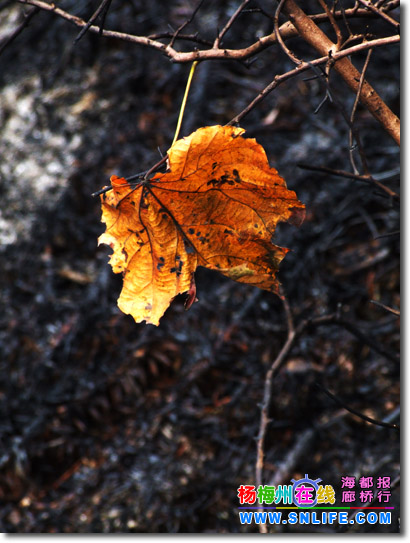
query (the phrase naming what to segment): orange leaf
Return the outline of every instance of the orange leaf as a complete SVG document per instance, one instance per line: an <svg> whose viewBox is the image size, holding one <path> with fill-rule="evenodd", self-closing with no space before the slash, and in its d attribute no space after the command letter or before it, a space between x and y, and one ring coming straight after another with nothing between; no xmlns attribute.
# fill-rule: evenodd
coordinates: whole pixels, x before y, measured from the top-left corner
<svg viewBox="0 0 410 543"><path fill-rule="evenodd" d="M298 225L303 221L305 210L293 191L287 190L285 182L269 164L264 149L253 139L242 138L243 128L212 126L199 129L187 137L175 142L168 152L168 171L132 186L123 178L111 176L113 190L102 195L102 221L106 223L106 232L100 236L99 243L106 243L114 249L110 262L115 273L123 272L124 282L118 305L123 312L132 315L137 322L145 321L156 325L176 295L189 290L189 306L195 299L193 274L198 266L203 266L220 272L229 278L277 293L279 285L276 275L279 265L288 250L274 245L271 240L278 221L288 221Z"/></svg>

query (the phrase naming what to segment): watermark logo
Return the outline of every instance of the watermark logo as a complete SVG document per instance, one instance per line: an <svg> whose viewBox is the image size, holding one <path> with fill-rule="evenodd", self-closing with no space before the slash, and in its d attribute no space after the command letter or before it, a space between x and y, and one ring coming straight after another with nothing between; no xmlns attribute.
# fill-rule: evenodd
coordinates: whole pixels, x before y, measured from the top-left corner
<svg viewBox="0 0 410 543"><path fill-rule="evenodd" d="M362 503L377 501L379 503L389 503L391 496L391 477L386 476L382 476L375 478L370 476L358 478L358 483L355 476L341 476L341 499L342 503L353 503L358 500Z"/></svg>
<svg viewBox="0 0 410 543"><path fill-rule="evenodd" d="M294 504L298 507L313 507L319 504L335 504L335 491L331 485L321 485L322 479L319 478L315 480L309 478L307 473L303 479L296 480L292 479L293 485L277 485L276 487L271 485L259 485L257 489L254 485L241 485L237 490L240 503L242 505L246 504L251 505L257 504L262 505L268 505L277 504L290 505Z"/></svg>
<svg viewBox="0 0 410 543"><path fill-rule="evenodd" d="M391 477L381 477L375 478L367 476L359 477L347 475L341 477L340 484L339 505L336 506L336 494L332 485L324 484L321 478L312 479L306 473L303 478L290 480L292 484L284 485L240 485L236 492L240 502L239 511L240 524L250 524L254 522L258 524L331 524L335 523L342 524L376 524L391 524L391 511L394 507L387 505L391 496ZM376 512L368 510L381 510Z"/></svg>

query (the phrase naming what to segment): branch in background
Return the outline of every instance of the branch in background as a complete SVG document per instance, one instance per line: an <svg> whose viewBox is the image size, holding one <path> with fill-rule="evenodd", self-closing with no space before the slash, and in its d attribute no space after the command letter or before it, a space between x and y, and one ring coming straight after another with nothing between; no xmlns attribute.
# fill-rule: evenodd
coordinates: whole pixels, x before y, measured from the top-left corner
<svg viewBox="0 0 410 543"><path fill-rule="evenodd" d="M4 50L4 49L14 41L17 37L28 25L33 17L40 11L40 7L34 7L25 14L24 15L24 19L22 23L8 36L4 38L0 44L0 55Z"/></svg>
<svg viewBox="0 0 410 543"><path fill-rule="evenodd" d="M267 373L265 378L263 398L261 408L261 414L259 432L257 439L257 455L255 473L255 481L256 487L262 486L263 478L264 455L265 457L264 447L267 428L270 421L269 416L269 411L271 402L272 386L273 379L285 361L296 339L303 329L304 324L303 321L296 331L293 326L293 321L290 316L288 302L284 296L284 307L287 318L288 326L288 335L285 343ZM260 524L259 529L261 533L267 533L267 529L265 524ZM262 513L264 507L261 505L259 509Z"/></svg>
<svg viewBox="0 0 410 543"><path fill-rule="evenodd" d="M244 0L230 18L224 27L219 33L216 39L215 40L213 47L216 49L218 49L222 40L224 36L246 6L250 1L251 0Z"/></svg>
<svg viewBox="0 0 410 543"><path fill-rule="evenodd" d="M204 0L200 0L198 4L194 10L193 11L190 17L183 23L179 26L172 36L169 46L173 47L175 40L180 36L180 32L185 28L192 22L202 5Z"/></svg>
<svg viewBox="0 0 410 543"><path fill-rule="evenodd" d="M314 166L307 164L303 163L299 163L298 166L303 169L314 171L318 171L341 177L348 178L356 180L365 182L371 184L375 184L378 188L387 193L390 198L399 200L399 195L391 189L376 179L375 176L367 175L361 175L349 172L342 170L337 170L333 169L323 166Z"/></svg>
<svg viewBox="0 0 410 543"><path fill-rule="evenodd" d="M350 322L344 319L341 319L337 313L316 318L310 321L307 321L306 327L312 326L331 325L333 324L344 328L364 344L368 345L371 349L395 363L399 363L400 359L399 355L387 349L374 338L365 334L356 326Z"/></svg>
<svg viewBox="0 0 410 543"><path fill-rule="evenodd" d="M180 40L191 41L197 44L203 45L205 46L212 47L212 43L208 40L201 38L197 33L193 34L183 34L179 33L177 37ZM155 40L167 38L173 38L176 32L162 32L146 36L150 39Z"/></svg>
<svg viewBox="0 0 410 543"><path fill-rule="evenodd" d="M102 14L102 21L100 26L99 33L101 35L103 28L106 15L110 7L111 0L103 0L97 9L77 36L74 41L75 44L80 40L89 29L99 16Z"/></svg>
<svg viewBox="0 0 410 543"><path fill-rule="evenodd" d="M276 10L274 17L274 30L277 42L278 42L282 49L292 62L299 66L302 62L285 44L283 39L280 33L279 24L279 16L285 0L280 0L279 4Z"/></svg>
<svg viewBox="0 0 410 543"><path fill-rule="evenodd" d="M359 86L356 95L350 118L349 137L349 149L350 159L353 170L355 174L360 174L355 164L354 157L354 144L353 146L354 133L356 132L355 137L358 144L360 148L363 167L366 174L369 174L366 158L362 148L361 139L356 131L354 129L354 122L357 106L359 102L360 96L365 78L365 74L368 66L373 49L369 49L367 53L366 60L360 77Z"/></svg>
<svg viewBox="0 0 410 543"><path fill-rule="evenodd" d="M318 0L320 4L324 10L329 19L330 22L334 30L337 40L336 46L338 51L341 48L343 39L341 31L339 27L336 22L335 18L332 13L329 9L325 1L326 0Z"/></svg>
<svg viewBox="0 0 410 543"><path fill-rule="evenodd" d="M241 119L247 115L253 108L278 86L285 81L313 67L329 62L329 55L327 55L309 62L303 62L295 68L283 74L276 76L270 84L265 87L251 103L241 112L232 119L228 124L234 124L239 123ZM365 51L372 48L401 42L399 34L385 38L377 39L362 43L332 54L331 59L335 61L356 53L360 51ZM360 74L356 82L359 84Z"/></svg>
<svg viewBox="0 0 410 543"><path fill-rule="evenodd" d="M379 302L375 300L370 300L370 304L371 303L378 306L395 315L396 316L400 317L400 310L394 309ZM379 237L381 237L380 235Z"/></svg>
<svg viewBox="0 0 410 543"><path fill-rule="evenodd" d="M287 0L283 5L283 11L286 12L292 24L289 28L296 28L298 34L322 55L322 59L316 59L310 63L301 63L296 70L308 69L309 64L316 65L325 62L332 62L334 69L338 72L353 91L358 94L360 82L360 74L349 59L345 57L352 53L378 46L397 43L401 40L399 35L373 40L358 45L347 50L338 51L336 46L316 24L313 19L305 14L293 0ZM175 62L181 63L212 59L239 60L245 60L277 41L276 32L262 38L247 48L243 49L222 49L215 47L207 50L186 52L178 52L172 47L144 36L136 36L119 32L105 30L101 32L101 28L91 25L87 30L109 37L120 39L155 49L163 53ZM363 81L360 97L360 101L379 122L399 146L400 143L400 122L398 118L388 107L367 81ZM20 3L32 5L44 10L50 11L80 27L86 27L87 23L80 18L70 14L52 4L38 0L19 0ZM275 79L245 110L232 120L230 124L237 122L274 88L281 82L297 73L297 71L284 76L279 76L280 80ZM329 18L325 13L326 21Z"/></svg>
<svg viewBox="0 0 410 543"><path fill-rule="evenodd" d="M312 19L307 16L294 0L287 0L283 6L283 10L288 16L290 20L297 29L300 36L320 54L333 58L334 62L334 68L349 86L354 93L358 93L360 82L360 74L348 58L343 58L339 60L337 47L315 23ZM366 80L364 81L360 94L360 101L368 110L382 125L386 131L394 140L400 146L400 121Z"/></svg>
<svg viewBox="0 0 410 543"><path fill-rule="evenodd" d="M391 429L400 430L400 426L399 425L377 420L366 415L350 407L327 389L320 384L316 382L316 386L325 394L339 405L349 412L365 421L375 425Z"/></svg>
<svg viewBox="0 0 410 543"><path fill-rule="evenodd" d="M358 0L359 2L367 8L378 16L382 18L390 24L394 26L396 28L396 32L400 30L400 23L393 18L388 15L380 9L373 5L370 1L366 0Z"/></svg>
<svg viewBox="0 0 410 543"><path fill-rule="evenodd" d="M234 60L245 60L259 53L268 47L277 42L275 32L263 37L248 47L240 49L226 49L212 48L198 51L182 52L177 51L170 45L166 45L155 39L156 36L160 37L164 34L155 35L155 37L138 36L120 32L108 30L102 30L101 36L118 39L154 49L160 51L174 62L179 63L190 63L196 60L211 60L215 59ZM52 4L39 0L18 0L20 3L35 6L43 10L51 12L58 16L79 27L83 27L87 24L84 20L65 11ZM335 12L332 16L336 19L358 17L373 18L377 16L365 9L360 9L352 8L347 10ZM281 36L284 40L294 37L298 35L298 31L291 22L286 22L279 28ZM329 21L326 13L308 17L313 21L320 23ZM91 25L87 31L99 34L101 30L98 26ZM204 40L198 39L198 43L204 43ZM396 43L400 40L394 40L390 43ZM391 42L386 42L380 45L386 45ZM393 7L397 6L396 2Z"/></svg>
<svg viewBox="0 0 410 543"><path fill-rule="evenodd" d="M268 425L271 421L269 418L269 413L271 402L273 379L286 361L288 356L296 341L305 331L312 327L327 325L337 325L343 327L363 343L367 345L375 351L394 362L399 362L399 357L379 344L377 340L364 334L358 327L346 320L340 318L338 313L318 317L301 321L295 329L286 297L284 297L284 307L287 319L287 325L288 331L286 341L266 374L261 409L261 414L259 431L257 439L257 455L255 473L255 483L257 487L263 483L263 470L265 453L264 448L265 439ZM387 422L381 424L390 426ZM263 506L260 506L260 511L263 511ZM371 422L375 422L372 418Z"/></svg>

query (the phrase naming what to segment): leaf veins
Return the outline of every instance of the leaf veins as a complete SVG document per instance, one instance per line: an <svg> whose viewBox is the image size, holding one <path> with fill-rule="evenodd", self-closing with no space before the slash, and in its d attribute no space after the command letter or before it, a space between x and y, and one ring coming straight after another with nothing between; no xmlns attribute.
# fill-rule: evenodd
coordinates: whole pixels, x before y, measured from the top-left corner
<svg viewBox="0 0 410 543"><path fill-rule="evenodd" d="M231 279L277 293L279 285L276 275L280 263L289 249L275 246L271 241L278 221L287 221L297 225L303 221L305 210L293 191L287 190L285 182L269 164L263 148L253 139L242 138L243 128L212 126L199 129L187 137L177 141L168 152L168 171L133 187L124 179L116 176L111 177L112 191L101 196L102 210L102 221L106 223L106 232L100 236L99 243L105 243L114 248L110 263L115 273L123 273L123 288L117 304L123 312L132 315L137 322L145 321L156 325L175 296L188 291L192 302L196 298L192 292L196 267L201 266L218 271Z"/></svg>

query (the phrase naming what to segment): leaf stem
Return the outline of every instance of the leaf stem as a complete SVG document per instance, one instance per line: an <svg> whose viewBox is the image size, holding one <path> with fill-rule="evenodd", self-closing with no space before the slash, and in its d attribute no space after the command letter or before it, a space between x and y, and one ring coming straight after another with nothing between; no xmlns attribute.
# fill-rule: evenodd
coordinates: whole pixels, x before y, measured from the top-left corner
<svg viewBox="0 0 410 543"><path fill-rule="evenodd" d="M190 88L192 80L198 61L194 61L192 64L189 75L183 99L181 106L179 115L176 129L174 138L172 144L174 144L178 138L181 126L184 113L188 95Z"/></svg>

